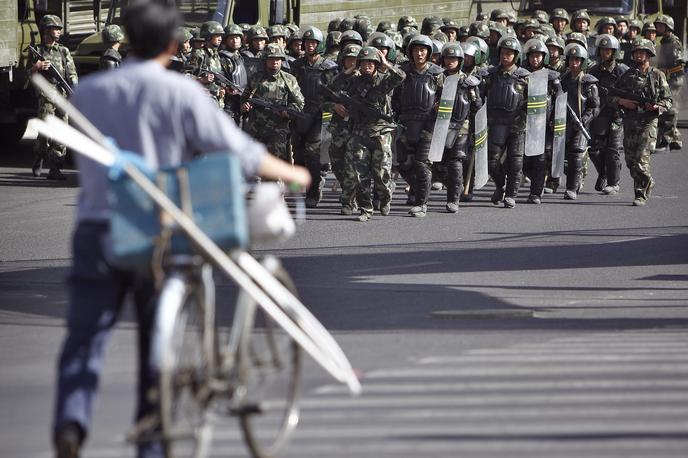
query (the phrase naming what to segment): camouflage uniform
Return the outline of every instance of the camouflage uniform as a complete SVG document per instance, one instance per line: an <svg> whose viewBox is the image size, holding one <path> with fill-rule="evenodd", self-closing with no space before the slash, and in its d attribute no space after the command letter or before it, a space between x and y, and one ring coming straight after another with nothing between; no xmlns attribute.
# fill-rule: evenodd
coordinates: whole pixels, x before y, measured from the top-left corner
<svg viewBox="0 0 688 458"><path fill-rule="evenodd" d="M203 48L192 51L188 64L193 69L192 74L200 78L204 73L209 71L224 74L222 65L218 49ZM220 86L214 82L203 84L210 95L216 102L220 108L224 108L224 101L220 94Z"/></svg>
<svg viewBox="0 0 688 458"><path fill-rule="evenodd" d="M63 77L71 87L75 85L78 79L74 62L68 48L58 43L50 45L38 45L37 49L43 56ZM40 170L40 163L46 161L52 174L60 169L66 155L66 146L39 134L34 148L35 156L34 168ZM37 115L40 119L44 119L49 115L53 115L67 122L68 118L66 114L59 110L54 104L41 94L39 93ZM48 72L39 72L44 76L57 88L57 83L51 79ZM38 61L32 54L29 68ZM67 95L64 91L60 91L63 95Z"/></svg>
<svg viewBox="0 0 688 458"><path fill-rule="evenodd" d="M395 125L381 118L369 117L353 111L350 116L350 125L351 135L347 147L353 159L354 168L356 175L356 199L362 215L368 217L372 216L373 208L371 190L371 181L380 200L381 208L388 206L391 201L391 167L392 163L391 140L391 132L397 129ZM391 115L390 93L402 83L405 77L404 72L395 67L390 67L384 72L377 72L371 77L358 75L353 78L347 92L351 96L365 101L382 113ZM362 52L372 48L364 48Z"/></svg>
<svg viewBox="0 0 688 458"><path fill-rule="evenodd" d="M680 94L684 80L684 67L685 63L683 55L683 49L681 41L677 36L672 33L668 33L660 39L660 45L657 50L658 51L657 66L666 76L670 88L673 101L672 107L666 112L659 116L658 125L658 144L662 146L668 146L672 149L682 149L682 144L681 135L677 127L678 112L679 108L677 102L680 98Z"/></svg>
<svg viewBox="0 0 688 458"><path fill-rule="evenodd" d="M264 72L260 72L252 76L241 98L241 104L247 102L249 98L265 99L271 102L281 104L300 111L304 106L304 99L295 77L280 69L275 75ZM289 121L277 114L257 106L252 107L244 124L245 129L251 136L265 144L270 152L284 161L291 163L288 147L290 130Z"/></svg>
<svg viewBox="0 0 688 458"><path fill-rule="evenodd" d="M626 164L634 181L635 198L641 206L650 196L650 192L654 185L650 172L650 156L654 151L657 138L658 112L622 109L622 114L624 122L624 148ZM632 68L622 75L616 84L617 88L630 93L644 96L654 99L660 107L660 112L667 112L672 106L671 91L663 72L651 66L646 74L636 67ZM610 103L618 103L619 97L610 97Z"/></svg>

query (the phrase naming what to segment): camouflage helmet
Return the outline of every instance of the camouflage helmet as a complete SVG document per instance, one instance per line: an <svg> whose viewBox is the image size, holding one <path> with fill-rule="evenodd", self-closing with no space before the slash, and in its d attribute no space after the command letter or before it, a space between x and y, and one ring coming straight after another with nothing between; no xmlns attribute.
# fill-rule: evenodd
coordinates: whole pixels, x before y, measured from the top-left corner
<svg viewBox="0 0 688 458"><path fill-rule="evenodd" d="M336 30L328 33L326 40L326 49L329 49L335 47L339 47L340 43L340 40L342 33Z"/></svg>
<svg viewBox="0 0 688 458"><path fill-rule="evenodd" d="M58 16L49 14L44 16L40 19L39 26L39 30L44 30L48 28L57 28L62 29L63 25L62 21Z"/></svg>
<svg viewBox="0 0 688 458"><path fill-rule="evenodd" d="M618 15L614 18L617 24L617 25L623 22L624 22L628 25L630 25L629 17L621 15Z"/></svg>
<svg viewBox="0 0 688 458"><path fill-rule="evenodd" d="M489 26L484 22L477 21L470 24L469 29L469 35L485 39L489 37L490 31Z"/></svg>
<svg viewBox="0 0 688 458"><path fill-rule="evenodd" d="M176 35L180 44L182 44L186 42L191 40L193 37L192 33L186 28L181 26L177 28Z"/></svg>
<svg viewBox="0 0 688 458"><path fill-rule="evenodd" d="M674 21L672 17L664 14L661 14L655 19L654 24L664 24L669 30L673 32L674 30Z"/></svg>
<svg viewBox="0 0 688 458"><path fill-rule="evenodd" d="M359 33L364 41L365 41L374 30L371 21L366 17L361 17L356 20L353 29Z"/></svg>
<svg viewBox="0 0 688 458"><path fill-rule="evenodd" d="M589 25L591 23L591 19L588 12L587 13L587 9L579 9L574 12L571 17L571 23L573 23L577 20L582 19L582 20L586 20Z"/></svg>
<svg viewBox="0 0 688 458"><path fill-rule="evenodd" d="M475 21L478 22L487 21L489 17L486 12L478 12L476 15Z"/></svg>
<svg viewBox="0 0 688 458"><path fill-rule="evenodd" d="M251 27L251 25L247 23L241 23L239 24L238 24L244 34L248 33Z"/></svg>
<svg viewBox="0 0 688 458"><path fill-rule="evenodd" d="M422 46L428 48L428 58L433 52L433 44L432 39L425 35L421 34L414 36L409 42L407 47L409 54L412 46Z"/></svg>
<svg viewBox="0 0 688 458"><path fill-rule="evenodd" d="M545 40L545 45L548 47L552 46L560 49L562 54L563 54L565 46L565 42L564 42L563 38L557 36L555 37L548 37L546 41Z"/></svg>
<svg viewBox="0 0 688 458"><path fill-rule="evenodd" d="M452 29L456 30L457 34L460 28L460 27L456 21L452 19L448 19L447 21L444 21L443 25L439 29L443 31Z"/></svg>
<svg viewBox="0 0 688 458"><path fill-rule="evenodd" d="M413 16L409 16L408 15L404 16L400 16L397 26L397 30L400 31L404 29L405 28L413 28L417 29L418 25L416 20Z"/></svg>
<svg viewBox="0 0 688 458"><path fill-rule="evenodd" d="M546 36L548 37L552 37L556 36L556 32L551 24L547 23L548 24L541 24L540 27L540 32Z"/></svg>
<svg viewBox="0 0 688 458"><path fill-rule="evenodd" d="M378 23L376 30L378 32L386 32L393 29L392 23L389 21L383 20Z"/></svg>
<svg viewBox="0 0 688 458"><path fill-rule="evenodd" d="M402 34L396 31L390 30L384 33L389 36L395 44L396 49L401 49L403 44L403 38Z"/></svg>
<svg viewBox="0 0 688 458"><path fill-rule="evenodd" d="M287 31L285 29L282 25L276 24L278 25L274 25L267 28L267 33L268 39L277 38L282 37L286 39L287 35Z"/></svg>
<svg viewBox="0 0 688 458"><path fill-rule="evenodd" d="M338 30L343 33L346 31L355 29L354 28L355 22L355 18L346 17L348 18L343 18L340 23Z"/></svg>
<svg viewBox="0 0 688 458"><path fill-rule="evenodd" d="M103 29L101 33L103 41L106 43L115 43L119 42L124 38L124 34L120 26L115 24L111 24Z"/></svg>
<svg viewBox="0 0 688 458"><path fill-rule="evenodd" d="M470 56L474 58L476 62L479 57L481 52L477 45L474 43L468 41L460 43L464 56Z"/></svg>
<svg viewBox="0 0 688 458"><path fill-rule="evenodd" d="M394 49L396 46L392 38L385 34L381 32L376 32L370 36L368 41L368 45L377 48L383 48Z"/></svg>
<svg viewBox="0 0 688 458"><path fill-rule="evenodd" d="M250 28L248 32L248 39L250 40L259 39L263 39L268 40L268 36L267 32L265 28L261 26L255 25Z"/></svg>
<svg viewBox="0 0 688 458"><path fill-rule="evenodd" d="M243 36L243 31L241 27L235 24L228 24L224 29L224 33L225 37L232 36Z"/></svg>
<svg viewBox="0 0 688 458"><path fill-rule="evenodd" d="M531 18L532 18L536 20L541 24L545 24L549 23L550 16L549 15L546 11L542 10L535 10L532 15Z"/></svg>
<svg viewBox="0 0 688 458"><path fill-rule="evenodd" d="M409 42L414 38L420 34L417 30L413 30L404 36L404 37L402 41L402 50L406 51L408 50Z"/></svg>
<svg viewBox="0 0 688 458"><path fill-rule="evenodd" d="M327 30L328 34L334 31L339 31L339 27L341 23L341 19L340 18L336 18L331 20L328 24L328 26Z"/></svg>
<svg viewBox="0 0 688 458"><path fill-rule="evenodd" d="M430 38L433 40L439 41L443 44L447 43L449 40L448 36L445 33L440 30L437 30Z"/></svg>
<svg viewBox="0 0 688 458"><path fill-rule="evenodd" d="M599 48L618 50L620 49L620 45L619 41L615 36L608 34L602 34L597 37L595 44L598 49Z"/></svg>
<svg viewBox="0 0 688 458"><path fill-rule="evenodd" d="M466 41L468 43L472 43L478 48L480 52L480 56L476 56L476 64L480 65L488 61L489 57L489 52L490 50L488 44L482 38L474 36L470 36Z"/></svg>
<svg viewBox="0 0 688 458"><path fill-rule="evenodd" d="M346 57L358 57L359 54L362 48L360 45L354 44L348 44L341 50L338 56L338 59L342 59Z"/></svg>
<svg viewBox="0 0 688 458"><path fill-rule="evenodd" d="M424 17L421 27L421 33L429 36L435 33L443 24L442 18L435 16Z"/></svg>
<svg viewBox="0 0 688 458"><path fill-rule="evenodd" d="M637 19L631 19L629 23L629 30L632 28L637 28L639 33L641 31L643 27L643 23L641 20Z"/></svg>
<svg viewBox="0 0 688 458"><path fill-rule="evenodd" d="M513 11L508 11L507 13L509 26L517 23L518 19L516 13Z"/></svg>
<svg viewBox="0 0 688 458"><path fill-rule="evenodd" d="M220 23L215 21L207 21L202 24L200 28L200 32L199 34L202 39L207 40L211 39L213 35L224 35L224 30Z"/></svg>
<svg viewBox="0 0 688 458"><path fill-rule="evenodd" d="M508 49L516 52L517 55L522 53L522 49L520 43L516 38L512 37L504 37L499 40L497 47L499 50L504 49Z"/></svg>
<svg viewBox="0 0 688 458"><path fill-rule="evenodd" d="M506 36L507 32L506 28L500 23L498 22L490 21L488 27L489 31L498 33L501 37Z"/></svg>
<svg viewBox="0 0 688 458"><path fill-rule="evenodd" d="M468 37L470 36L469 31L469 27L467 26L460 26L458 31L457 34L457 38Z"/></svg>
<svg viewBox="0 0 688 458"><path fill-rule="evenodd" d="M581 45L577 43L571 43L565 46L564 54L567 59L572 57L576 57L582 59L584 64L588 59L588 52L586 48Z"/></svg>
<svg viewBox="0 0 688 458"><path fill-rule="evenodd" d="M600 18L596 24L596 28L598 32L599 32L602 27L606 26L611 25L615 28L616 28L617 24L615 19L612 17L606 16L608 17L604 17Z"/></svg>
<svg viewBox="0 0 688 458"><path fill-rule="evenodd" d="M361 36L357 31L351 30L347 30L341 33L340 40L340 44L348 41L353 42L361 46L363 45L363 40Z"/></svg>
<svg viewBox="0 0 688 458"><path fill-rule="evenodd" d="M652 57L656 56L656 51L655 44L650 40L641 38L641 39L634 40L632 47L632 54L639 50L644 50L648 52Z"/></svg>
<svg viewBox="0 0 688 458"><path fill-rule="evenodd" d="M198 27L194 27L189 30L192 36L191 41L204 41L204 39L200 37L200 28Z"/></svg>
<svg viewBox="0 0 688 458"><path fill-rule="evenodd" d="M647 30L648 31L652 31L656 32L656 28L653 22L648 22L645 22L642 28L642 34L645 34Z"/></svg>
<svg viewBox="0 0 688 458"><path fill-rule="evenodd" d="M573 43L576 43L581 45L587 49L587 40L584 34L577 32L571 32L566 39L565 42L566 45Z"/></svg>
<svg viewBox="0 0 688 458"><path fill-rule="evenodd" d="M358 62L364 61L368 60L378 62L376 63L381 63L381 60L378 49L370 46L367 46L362 48L358 54L357 58Z"/></svg>
<svg viewBox="0 0 688 458"><path fill-rule="evenodd" d="M530 38L524 45L524 52L526 59L529 54L538 52L543 54L543 65L549 65L549 50L546 45L541 39L537 38Z"/></svg>
<svg viewBox="0 0 688 458"><path fill-rule="evenodd" d="M509 19L505 10L501 8L494 8L490 13L489 20L492 21L496 21L499 19Z"/></svg>
<svg viewBox="0 0 688 458"><path fill-rule="evenodd" d="M432 54L440 54L442 49L444 45L441 41L433 39L431 39L432 45Z"/></svg>
<svg viewBox="0 0 688 458"><path fill-rule="evenodd" d="M283 60L287 58L284 50L279 44L275 43L268 43L263 50L262 55L264 59L271 58L281 59Z"/></svg>
<svg viewBox="0 0 688 458"><path fill-rule="evenodd" d="M451 42L444 45L441 50L441 58L450 57L460 58L463 62L464 56L464 52L463 48L460 43L455 42ZM469 45L474 47L474 45Z"/></svg>
<svg viewBox="0 0 688 458"><path fill-rule="evenodd" d="M323 44L324 38L323 34L321 30L313 26L307 26L302 30L301 35L301 40L313 40Z"/></svg>
<svg viewBox="0 0 688 458"><path fill-rule="evenodd" d="M299 33L300 31L299 26L293 23L287 23L285 27L289 39L299 39Z"/></svg>
<svg viewBox="0 0 688 458"><path fill-rule="evenodd" d="M567 23L570 22L570 17L566 9L562 8L555 8L550 16L550 21L553 19L562 19L566 21Z"/></svg>

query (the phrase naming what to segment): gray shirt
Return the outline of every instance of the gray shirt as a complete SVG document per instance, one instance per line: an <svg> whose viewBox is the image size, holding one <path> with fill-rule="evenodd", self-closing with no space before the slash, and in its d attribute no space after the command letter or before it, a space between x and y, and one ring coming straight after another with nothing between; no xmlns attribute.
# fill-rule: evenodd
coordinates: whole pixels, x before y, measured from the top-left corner
<svg viewBox="0 0 688 458"><path fill-rule="evenodd" d="M128 59L121 67L84 78L75 91L71 101L105 136L112 138L120 149L138 153L145 157L147 163L155 168L179 164L199 154L221 152L229 152L239 157L246 176L254 176L266 153L265 147L242 132L234 123L211 99L198 82L180 74L167 70L156 61ZM79 197L77 220L99 221L109 220L109 208L106 195L108 183L107 168L78 154L77 163L80 172L81 191Z"/></svg>

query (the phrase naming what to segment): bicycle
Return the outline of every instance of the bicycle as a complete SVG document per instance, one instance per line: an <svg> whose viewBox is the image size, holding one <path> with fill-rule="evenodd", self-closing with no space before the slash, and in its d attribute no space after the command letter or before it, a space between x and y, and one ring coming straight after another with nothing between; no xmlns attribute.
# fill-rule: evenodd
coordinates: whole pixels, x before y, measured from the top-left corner
<svg viewBox="0 0 688 458"><path fill-rule="evenodd" d="M237 248L227 254L157 185L141 166L140 156L122 153L42 77L34 76L31 80L41 92L66 114L81 132L53 116L32 120L32 127L42 134L58 141L118 174L127 176L140 190L150 202L145 207L156 206L193 247L192 254L162 257L168 276L160 301L162 305L155 324L154 358L160 370L160 388L156 394L161 408L159 418L144 419L130 437L139 440L163 440L169 454L188 454L188 450L176 449L182 439L191 439L191 456L201 458L207 454L211 438L210 418L214 409L240 416L242 429L251 453L258 458L273 456L285 443L298 421L297 390L300 379L302 351L308 354L337 381L346 384L353 396L361 393L361 385L347 358L332 336L298 299L292 285L275 258L269 257L259 262L243 249ZM270 434L267 440L259 433L255 415L265 412L265 390L270 386L258 383L254 387L249 376L264 366L281 368L280 349L287 349L292 369L287 371L287 392L283 407L275 410L283 413L276 432ZM241 291L234 322L226 343L220 344L214 321L214 292L210 264L235 282ZM185 399L195 414L185 418L179 409ZM266 352L271 356L269 365L259 356ZM189 426L176 426L175 421L186 419ZM190 352L183 352L184 342L189 342ZM181 362L184 353L189 355L184 366ZM261 340L268 349L259 352ZM273 222L266 219L265 226L270 228ZM179 206L186 207L183 196ZM258 382L267 380L258 375Z"/></svg>

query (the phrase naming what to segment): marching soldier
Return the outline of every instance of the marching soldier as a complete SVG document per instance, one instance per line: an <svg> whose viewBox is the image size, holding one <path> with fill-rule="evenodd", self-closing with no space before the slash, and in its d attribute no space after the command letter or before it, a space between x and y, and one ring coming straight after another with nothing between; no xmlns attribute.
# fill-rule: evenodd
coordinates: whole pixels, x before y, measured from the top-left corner
<svg viewBox="0 0 688 458"><path fill-rule="evenodd" d="M578 193L582 187L588 142L583 132L584 128L588 133L591 120L597 116L600 104L596 78L585 72L588 56L587 50L579 44L575 43L566 46L565 54L567 65L567 70L561 78L562 89L568 94L568 106L566 137L566 158L568 166L566 172L566 189L563 199L576 200Z"/></svg>
<svg viewBox="0 0 688 458"><path fill-rule="evenodd" d="M347 108L341 104L334 104L332 111L332 117L328 127L332 137L329 149L329 154L332 170L341 187L340 202L342 206L341 215L352 215L357 208L356 197L356 177L353 165L353 159L347 148L347 143L352 134L349 128ZM356 75L357 59L362 47L356 44L350 44L343 48L339 55L339 62L340 72L332 81L328 87L335 92L347 90L352 80Z"/></svg>
<svg viewBox="0 0 688 458"><path fill-rule="evenodd" d="M39 60L38 56L32 54L29 69L30 75L39 72L51 82L62 95L66 96L67 92L58 83L57 79L50 75L49 69L52 67L70 86L74 86L78 80L75 66L69 50L64 46L59 44L63 26L60 17L53 15L46 15L41 18L39 25L39 30L41 34L41 44L36 48L45 60ZM46 137L39 135L34 148L35 158L32 168L33 175L37 177L41 176L44 160L49 167L48 180L66 180L60 170L66 155L66 147ZM38 97L38 108L37 113L38 117L43 119L49 115L54 115L67 122L67 115L58 110L53 103L46 98L40 93Z"/></svg>
<svg viewBox="0 0 688 458"><path fill-rule="evenodd" d="M120 66L122 59L122 57L118 51L121 41L124 37L124 34L119 26L115 24L113 24L104 28L101 33L103 41L108 47L104 52L99 61L99 70L107 70L116 68Z"/></svg>
<svg viewBox="0 0 688 458"><path fill-rule="evenodd" d="M240 51L242 42L243 32L239 26L235 24L231 24L224 28L224 33L223 49L219 51L220 60L224 73L231 82L238 86L238 88L229 87L225 89L224 110L239 126L241 119L241 106L240 97L248 82L248 75Z"/></svg>
<svg viewBox="0 0 688 458"><path fill-rule="evenodd" d="M496 188L491 200L495 206L502 202L505 208L514 208L522 176L523 154L524 156L527 106L527 88L529 72L517 65L521 51L521 45L515 37L505 37L498 44L499 65L490 67L485 79L488 103L487 114L489 120L488 135L488 172L495 182Z"/></svg>
<svg viewBox="0 0 688 458"><path fill-rule="evenodd" d="M205 39L206 44L204 48L194 50L189 60L189 66L193 69L192 72L206 89L210 95L217 103L221 109L224 105L224 98L225 90L215 80L214 73L223 73L221 61L219 55L219 49L223 37L224 31L221 25L215 21L208 21L202 24L200 31L200 36Z"/></svg>
<svg viewBox="0 0 688 458"><path fill-rule="evenodd" d="M391 199L391 167L392 163L391 134L396 128L395 124L389 121L392 112L389 99L392 91L404 81L405 73L400 69L390 64L378 49L366 47L360 51L358 58L358 73L351 81L347 93L355 100L369 108L368 110L354 109L339 114L349 117L351 136L348 143L348 154L352 155L356 178L356 199L361 213L357 220L364 222L372 218L373 208L371 190L371 183L380 201L380 211L383 216L389 214Z"/></svg>
<svg viewBox="0 0 688 458"><path fill-rule="evenodd" d="M245 129L252 137L265 144L269 152L287 162L292 163L288 151L288 143L290 131L290 122L289 115L283 111L271 110L257 105L253 106L249 99L253 98L266 100L280 106L301 111L304 106L304 100L295 77L282 70L282 63L286 58L284 51L278 44L270 44L263 50L263 69L251 77L247 86L241 97L241 111L248 114L245 124Z"/></svg>
<svg viewBox="0 0 688 458"><path fill-rule="evenodd" d="M547 112L545 149L542 154L525 157L523 166L525 174L530 178L530 194L527 202L540 205L548 170L546 166L551 163L552 152L551 147L554 133L553 128L553 114L554 102L561 91L560 73L555 70L547 69L548 74L547 95ZM525 43L524 50L526 58L525 68L531 73L544 69L549 62L549 49L540 39L534 38Z"/></svg>
<svg viewBox="0 0 688 458"><path fill-rule="evenodd" d="M650 65L650 59L656 55L655 45L648 40L637 40L634 44L632 52L633 64L629 71L623 74L615 86L621 93L610 98L610 103L616 103L621 108L624 122L624 148L626 163L634 182L634 206L644 206L649 198L654 182L650 173L650 156L654 149L657 138L658 117L672 108L671 92L664 73Z"/></svg>
<svg viewBox="0 0 688 458"><path fill-rule="evenodd" d="M336 63L323 57L325 43L322 31L310 25L302 31L302 46L305 52L304 56L296 60L292 65L292 73L297 79L305 100L305 106L304 111L308 116L297 121L292 138L295 164L300 165L305 165L311 173L312 182L306 193L306 207L315 209L322 197L322 188L324 184L324 179L321 175L320 153L321 145L322 114L320 92L320 86L329 84L336 74L337 67Z"/></svg>
<svg viewBox="0 0 688 458"><path fill-rule="evenodd" d="M476 75L467 75L461 71L464 55L462 46L457 43L450 43L442 48L442 61L445 71L440 80L451 75L459 74L459 78L448 132L442 159L442 164L446 170L446 178L447 198L446 209L449 213L457 213L459 209L460 194L462 193L464 185L463 174L464 176L463 165L468 156L471 120L482 105L479 88L481 81ZM432 132L422 136L419 150L429 151ZM421 192L417 187L416 196L428 194L427 190ZM417 182L417 186L424 182ZM471 186L468 182L464 186ZM438 112L434 112L435 117Z"/></svg>
<svg viewBox="0 0 688 458"><path fill-rule="evenodd" d="M681 40L673 33L674 27L674 20L668 15L659 15L654 23L658 34L661 38L658 54L657 68L665 74L671 91L673 104L671 108L660 116L658 122L658 135L657 139L658 147L668 146L670 150L682 149L681 135L677 127L677 113L679 108L677 104L684 81L684 68L685 62Z"/></svg>
<svg viewBox="0 0 688 458"><path fill-rule="evenodd" d="M622 167L621 157L623 146L624 126L618 106L609 102L608 90L613 87L623 74L630 68L626 65L616 61L620 46L619 40L615 36L606 34L598 36L596 44L598 51L598 63L589 69L589 74L597 78L599 82L601 107L599 115L592 121L590 132L592 138L590 152L590 157L598 173L598 177L595 184L595 189L606 194L616 194L619 190L620 175Z"/></svg>
<svg viewBox="0 0 688 458"><path fill-rule="evenodd" d="M431 39L424 35L417 35L409 42L408 51L410 61L401 65L401 70L405 73L406 77L402 85L394 93L395 112L404 129L398 137L396 143L400 173L410 186L409 200L407 204L414 205L409 212L412 216L425 217L427 209L426 205L431 181L431 164L428 159L429 149L419 147L431 139L434 124L430 118L443 69L430 61L433 47Z"/></svg>

